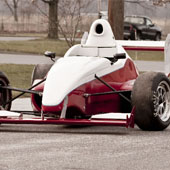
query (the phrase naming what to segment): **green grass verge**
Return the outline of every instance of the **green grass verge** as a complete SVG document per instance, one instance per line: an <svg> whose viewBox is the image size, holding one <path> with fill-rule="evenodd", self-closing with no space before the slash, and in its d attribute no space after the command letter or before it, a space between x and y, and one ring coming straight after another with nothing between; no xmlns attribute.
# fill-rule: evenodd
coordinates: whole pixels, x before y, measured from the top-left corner
<svg viewBox="0 0 170 170"><path fill-rule="evenodd" d="M134 60L138 60L151 61L164 61L164 52L154 51L127 51L130 57Z"/></svg>
<svg viewBox="0 0 170 170"><path fill-rule="evenodd" d="M0 71L4 72L8 78L10 82L10 84L13 88L14 87L25 89L29 88L31 85L31 79L32 71L34 67L34 65L25 65L9 64L0 64ZM17 92L13 92L13 96L15 96L19 93ZM25 97L30 96L28 95L30 94L26 94L26 95L23 96Z"/></svg>
<svg viewBox="0 0 170 170"><path fill-rule="evenodd" d="M51 51L56 53L56 56L63 56L68 49L68 46L65 41L58 40L44 39L35 39L37 40L21 41L0 41L0 51L3 52L10 52L25 53L40 54L44 54L45 51Z"/></svg>

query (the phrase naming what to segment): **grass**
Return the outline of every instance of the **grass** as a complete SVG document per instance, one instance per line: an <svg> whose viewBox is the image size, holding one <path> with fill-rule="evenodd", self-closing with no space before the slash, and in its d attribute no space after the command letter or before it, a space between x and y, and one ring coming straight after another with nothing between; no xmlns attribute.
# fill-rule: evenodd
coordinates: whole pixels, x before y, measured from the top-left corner
<svg viewBox="0 0 170 170"><path fill-rule="evenodd" d="M154 51L128 51L128 53L133 60L137 60L152 61L164 61L164 52Z"/></svg>
<svg viewBox="0 0 170 170"><path fill-rule="evenodd" d="M31 79L32 71L34 67L34 65L25 65L9 64L0 64L0 70L5 73L8 78L10 82L10 84L13 88L14 87L25 89L29 88L31 85ZM16 96L14 95L18 94L18 92L14 92L13 90L13 96ZM26 95L23 96L25 97L30 96L28 95L30 94L26 94Z"/></svg>
<svg viewBox="0 0 170 170"><path fill-rule="evenodd" d="M0 51L3 52L12 52L23 53L40 54L44 54L45 51L51 51L56 53L56 56L63 56L68 49L68 47L65 41L58 40L54 40L43 38L41 39L32 40L26 41L0 41Z"/></svg>

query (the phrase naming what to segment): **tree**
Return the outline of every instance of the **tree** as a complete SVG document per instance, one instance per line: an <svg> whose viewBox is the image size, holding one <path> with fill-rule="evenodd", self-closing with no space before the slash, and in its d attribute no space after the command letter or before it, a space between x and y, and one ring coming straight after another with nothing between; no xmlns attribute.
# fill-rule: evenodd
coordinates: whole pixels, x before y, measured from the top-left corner
<svg viewBox="0 0 170 170"><path fill-rule="evenodd" d="M124 0L108 0L108 20L111 26L116 39L123 39L123 31L124 27L123 29L124 19Z"/></svg>
<svg viewBox="0 0 170 170"><path fill-rule="evenodd" d="M18 22L18 5L20 0L4 0L5 5L6 4L13 16L15 21Z"/></svg>
<svg viewBox="0 0 170 170"><path fill-rule="evenodd" d="M82 20L81 12L85 9L86 9L91 2L91 0L62 0L61 2L60 0L59 7L60 18L59 21L59 30L60 32L64 37L69 47L70 47L75 44L75 39L78 32L79 27Z"/></svg>
<svg viewBox="0 0 170 170"><path fill-rule="evenodd" d="M49 19L48 34L48 38L57 39L58 39L58 4L59 0L41 0L45 3L48 3L49 7Z"/></svg>
<svg viewBox="0 0 170 170"><path fill-rule="evenodd" d="M48 29L49 27L48 32L48 36L49 38L58 39L58 4L59 0L42 0L43 2L48 3L49 7L49 24Z"/></svg>
<svg viewBox="0 0 170 170"><path fill-rule="evenodd" d="M59 0L40 0L43 2L48 4L49 5L49 9L48 20L49 20L48 27L48 38L57 39L58 39L58 6ZM43 12L36 3L36 0L32 0L32 1L43 14L45 15L47 14Z"/></svg>
<svg viewBox="0 0 170 170"><path fill-rule="evenodd" d="M93 0L60 0L62 1L56 0L40 0L46 3L48 3L49 7L49 15L47 15L36 3L35 4L36 0L33 0L34 3L42 14L48 17L49 23L49 30L48 37L51 38L58 38L58 31L64 37L69 47L70 47L75 44L75 38L77 34L77 32L80 26L80 24L82 20L81 11L85 12L85 10L92 1Z"/></svg>

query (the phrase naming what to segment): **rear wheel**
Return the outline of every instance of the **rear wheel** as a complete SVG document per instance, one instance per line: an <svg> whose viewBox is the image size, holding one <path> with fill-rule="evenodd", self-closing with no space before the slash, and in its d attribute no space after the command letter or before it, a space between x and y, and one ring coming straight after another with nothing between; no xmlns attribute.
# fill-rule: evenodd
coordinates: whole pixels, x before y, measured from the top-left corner
<svg viewBox="0 0 170 170"><path fill-rule="evenodd" d="M10 110L11 106L11 102L8 103L8 100L9 102L12 98L12 94L11 90L5 89L0 88L0 110ZM7 86L9 85L9 81L6 75L2 72L0 72L0 86Z"/></svg>
<svg viewBox="0 0 170 170"><path fill-rule="evenodd" d="M141 129L146 130L162 130L166 128L170 123L170 82L168 78L162 73L160 73L149 72L143 74L138 77L134 85L132 93L132 103L135 107L136 108L135 117L135 122Z"/></svg>

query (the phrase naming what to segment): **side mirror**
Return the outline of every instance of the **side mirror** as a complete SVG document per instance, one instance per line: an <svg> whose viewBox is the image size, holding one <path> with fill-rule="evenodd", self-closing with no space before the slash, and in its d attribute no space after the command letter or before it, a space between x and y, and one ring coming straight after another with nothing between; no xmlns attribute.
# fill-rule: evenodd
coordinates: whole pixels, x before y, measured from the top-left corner
<svg viewBox="0 0 170 170"><path fill-rule="evenodd" d="M126 58L126 53L119 53L114 56L115 60L124 59Z"/></svg>
<svg viewBox="0 0 170 170"><path fill-rule="evenodd" d="M111 61L111 65L118 61L120 59L125 59L126 57L126 53L119 53L115 55L113 56L115 57L104 57Z"/></svg>
<svg viewBox="0 0 170 170"><path fill-rule="evenodd" d="M45 56L51 58L52 61L54 61L55 56L56 58L56 53L50 51L46 51L44 54Z"/></svg>

